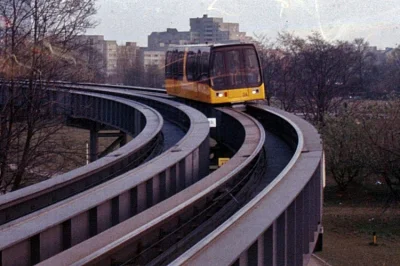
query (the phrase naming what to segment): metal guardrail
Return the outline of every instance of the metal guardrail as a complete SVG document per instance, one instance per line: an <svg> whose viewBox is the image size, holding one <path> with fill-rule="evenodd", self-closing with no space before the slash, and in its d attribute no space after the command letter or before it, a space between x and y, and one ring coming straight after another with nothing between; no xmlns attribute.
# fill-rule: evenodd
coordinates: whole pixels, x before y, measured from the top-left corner
<svg viewBox="0 0 400 266"><path fill-rule="evenodd" d="M77 85L82 86L88 86L97 88L100 86L106 88L113 88L121 90L122 89L126 90L130 90L138 92L149 92L153 93L154 92L166 94L166 89L155 88L145 87L136 86L122 85L103 84L87 83L77 83ZM64 83L66 84L70 84L71 86L71 83Z"/></svg>
<svg viewBox="0 0 400 266"><path fill-rule="evenodd" d="M99 263L109 265L116 260L120 262L136 256L137 258L129 263L142 265L148 263L159 250L162 245L164 250L170 247L177 247L176 252L182 252L182 247L175 243L177 238L183 238L188 234L186 225L196 216L205 217L209 214L204 211L213 207L221 200L232 199L237 184L257 173L252 170L256 164L264 165L265 161L259 160L263 152L265 136L262 126L257 121L242 113L231 109L221 108L219 112L217 124L222 125L232 125L228 127L221 127L221 137L232 143L236 140L237 151L233 157L220 168L198 182L170 198L163 201L140 214L82 243L41 263L41 265L55 265L61 262L70 265L95 264ZM216 226L220 221L215 221L210 226ZM233 127L237 131L232 135ZM238 197L237 199L242 202L243 198ZM235 200L234 207L237 205Z"/></svg>
<svg viewBox="0 0 400 266"><path fill-rule="evenodd" d="M48 90L47 97L52 104L52 110L48 110L51 115L58 114L67 115L74 118L84 118L112 126L130 134L135 138L123 147L105 157L87 165L31 186L0 196L0 225L4 224L72 196L114 177L139 165L154 154L151 153L161 144L163 119L159 113L145 105L115 96L111 96L73 91L59 90ZM110 108L115 109L111 113Z"/></svg>
<svg viewBox="0 0 400 266"><path fill-rule="evenodd" d="M278 177L244 207L218 228L169 265L307 265L316 242L321 225L322 211L322 195L323 155L321 141L315 128L303 120L280 110L254 105L249 107L249 113L267 120L276 132L281 132L292 143L296 143L296 151L291 161Z"/></svg>
<svg viewBox="0 0 400 266"><path fill-rule="evenodd" d="M209 145L208 141L209 125L206 117L194 109L174 102L143 96L149 102L162 107L163 114L175 119L176 123L188 128L187 134L173 147L154 159L138 167L131 171L89 190L7 224L7 227L0 228L0 248L3 265L10 265L16 262L21 265L27 265L37 263L77 244L147 209L161 201L173 195L202 178L208 170L208 157ZM116 113L108 114L110 118L115 117Z"/></svg>

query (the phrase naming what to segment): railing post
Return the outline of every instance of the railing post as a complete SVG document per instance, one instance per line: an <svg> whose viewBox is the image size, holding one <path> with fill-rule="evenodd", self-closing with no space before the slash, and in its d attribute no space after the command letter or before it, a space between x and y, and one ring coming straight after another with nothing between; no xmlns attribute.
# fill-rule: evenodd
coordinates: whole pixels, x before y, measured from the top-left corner
<svg viewBox="0 0 400 266"><path fill-rule="evenodd" d="M97 160L98 158L98 125L99 124L95 123L94 124L90 130L90 161L93 162Z"/></svg>

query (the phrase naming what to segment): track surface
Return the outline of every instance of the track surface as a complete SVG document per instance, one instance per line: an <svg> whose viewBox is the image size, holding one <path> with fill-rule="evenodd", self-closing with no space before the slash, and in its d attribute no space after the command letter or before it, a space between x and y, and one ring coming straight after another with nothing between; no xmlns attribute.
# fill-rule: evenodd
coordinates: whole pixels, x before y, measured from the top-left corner
<svg viewBox="0 0 400 266"><path fill-rule="evenodd" d="M182 139L185 134L179 127L170 122L166 120L164 120L164 124L162 130L164 137L164 143L163 152L167 150L176 144L181 139Z"/></svg>

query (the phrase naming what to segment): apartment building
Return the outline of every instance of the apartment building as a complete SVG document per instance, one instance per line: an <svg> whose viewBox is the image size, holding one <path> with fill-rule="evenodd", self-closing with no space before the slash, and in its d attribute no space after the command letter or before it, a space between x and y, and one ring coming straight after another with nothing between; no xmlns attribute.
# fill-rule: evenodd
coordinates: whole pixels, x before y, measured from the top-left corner
<svg viewBox="0 0 400 266"><path fill-rule="evenodd" d="M103 53L104 55L104 36L100 35L81 35L76 37L76 41L79 46L80 54L81 58L85 60L89 63L89 65L97 64L102 67L103 67L105 63Z"/></svg>
<svg viewBox="0 0 400 266"><path fill-rule="evenodd" d="M150 66L154 65L160 67L158 68L163 68L165 63L165 59L166 51L164 50L144 50L143 54L144 58L143 63L144 61L144 67L146 71Z"/></svg>
<svg viewBox="0 0 400 266"><path fill-rule="evenodd" d="M244 32L239 32L239 23L224 23L223 18L213 17L208 17L208 15L204 15L200 18L190 18L190 32L197 32L198 36L199 36L198 43L223 43L235 41L238 41L247 34Z"/></svg>
<svg viewBox="0 0 400 266"><path fill-rule="evenodd" d="M209 17L206 15L200 18L190 18L190 31L184 31L180 32L174 28L169 28L164 32L152 32L148 37L148 48L144 49L143 58L144 66L146 70L151 65L156 65L161 66L164 64L165 56L165 52L170 45L196 44L205 43L225 43L242 41L246 41L252 38L247 37L245 32L239 32L239 23L224 23L222 18L214 17Z"/></svg>
<svg viewBox="0 0 400 266"><path fill-rule="evenodd" d="M101 71L108 82L113 83L118 83L121 77L120 72L124 69L139 64L143 67L143 62L141 50L136 42L127 42L123 45L118 45L115 40L105 40L103 35L82 35L77 37L77 43L81 46L80 50L80 58L86 60L91 68L95 68Z"/></svg>
<svg viewBox="0 0 400 266"><path fill-rule="evenodd" d="M136 42L126 42L125 45L119 45L117 48L117 56L118 60L117 63L118 67L122 66L123 67L136 64L139 62L140 51L140 47L139 46L138 47Z"/></svg>
<svg viewBox="0 0 400 266"><path fill-rule="evenodd" d="M174 45L181 44L217 43L224 43L247 40L246 33L239 31L239 23L224 23L222 18L216 17L208 17L208 15L204 15L200 18L190 18L190 31L184 31L180 32L174 28L169 28L164 32L152 32L148 37L148 48L151 50L159 50L167 47L172 44Z"/></svg>
<svg viewBox="0 0 400 266"><path fill-rule="evenodd" d="M107 77L118 74L117 73L117 65L118 55L117 51L118 49L118 45L116 41L112 40L105 40L104 43L104 49L105 65L106 73Z"/></svg>
<svg viewBox="0 0 400 266"><path fill-rule="evenodd" d="M187 44L198 43L199 35L197 32L192 32L188 31L180 32L177 29L173 28L166 28L168 29L164 32L152 32L148 37L148 48L153 50L161 48L167 47L171 44Z"/></svg>

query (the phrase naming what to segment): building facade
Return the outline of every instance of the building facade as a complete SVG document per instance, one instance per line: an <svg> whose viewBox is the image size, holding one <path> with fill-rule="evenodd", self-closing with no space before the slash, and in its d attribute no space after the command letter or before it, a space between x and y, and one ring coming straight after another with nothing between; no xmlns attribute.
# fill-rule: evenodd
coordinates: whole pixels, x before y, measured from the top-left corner
<svg viewBox="0 0 400 266"><path fill-rule="evenodd" d="M161 48L167 47L171 44L176 44L174 45L183 44L190 44L197 43L198 41L198 33L194 32L187 31L181 32L174 28L167 28L167 31L163 32L152 32L148 37L148 48L153 50Z"/></svg>
<svg viewBox="0 0 400 266"><path fill-rule="evenodd" d="M239 23L224 23L222 18L214 17L209 17L206 15L200 18L190 18L190 31L179 32L176 28L169 28L164 32L152 32L148 37L148 48L144 49L143 56L144 67L147 69L152 65L156 65L160 66L164 64L166 50L171 45L197 44L206 43L212 44L213 43L228 43L232 42L245 41L249 40L245 32L239 32Z"/></svg>
<svg viewBox="0 0 400 266"><path fill-rule="evenodd" d="M165 63L165 59L166 51L164 50L144 50L143 54L144 58L143 63L144 61L144 66L145 70L147 70L152 66L158 66L159 68L163 68Z"/></svg>
<svg viewBox="0 0 400 266"><path fill-rule="evenodd" d="M222 42L229 39L229 32L223 31L220 30L220 26L223 22L223 18L213 18L205 15L201 18L190 18L190 31L194 32L198 32L199 36L199 43L211 43Z"/></svg>
<svg viewBox="0 0 400 266"><path fill-rule="evenodd" d="M77 42L79 46L86 48L87 49L82 49L86 52L81 55L86 59L86 60L90 62L95 55L93 54L96 53L103 55L104 53L104 45L105 39L104 41L104 36L100 35L81 35L76 37Z"/></svg>
<svg viewBox="0 0 400 266"><path fill-rule="evenodd" d="M90 50L102 55L103 61L102 63L105 75L109 81L118 78L118 73L129 67L139 65L147 71L151 66L164 67L166 51L170 45L198 44L203 43L225 43L243 41L247 41L252 38L246 36L246 32L239 32L239 23L225 23L222 18L214 17L209 17L204 14L202 18L190 18L190 31L184 31L180 32L174 28L169 28L164 32L152 32L148 37L148 48L139 48L135 42L128 42L124 45L118 45L116 41L104 40L104 36L100 35L88 35L80 36L80 41L90 47ZM83 55L89 62L94 58L94 54L88 53Z"/></svg>
<svg viewBox="0 0 400 266"><path fill-rule="evenodd" d="M117 69L118 52L118 45L116 41L112 40L107 40L105 41L104 42L104 51L105 63L106 73L107 77L118 74L117 73Z"/></svg>
<svg viewBox="0 0 400 266"><path fill-rule="evenodd" d="M81 46L79 50L80 54L79 55L81 59L85 60L90 68L99 70L109 83L120 83L123 78L123 72L135 65L139 64L143 67L142 55L140 51L140 47L134 42L127 42L123 45L118 45L115 40L105 40L103 35L82 35L77 37L77 43Z"/></svg>
<svg viewBox="0 0 400 266"><path fill-rule="evenodd" d="M164 32L152 32L148 37L148 48L151 50L158 50L166 48L170 45L189 44L212 43L226 43L246 40L246 33L239 31L239 23L224 23L222 18L214 17L209 17L206 15L200 18L190 18L190 31L179 32L176 28L169 28Z"/></svg>
<svg viewBox="0 0 400 266"><path fill-rule="evenodd" d="M126 42L126 44L117 46L117 57L118 59L117 63L118 67L121 66L128 66L136 64L138 63L140 53L139 52L140 48L141 47L137 46L136 42Z"/></svg>
<svg viewBox="0 0 400 266"><path fill-rule="evenodd" d="M224 23L223 18L213 17L208 17L207 15L203 15L203 17L199 18L190 18L190 32L197 32L198 36L199 36L198 43L223 43L235 41L238 41L247 34L244 32L239 32L239 23Z"/></svg>

